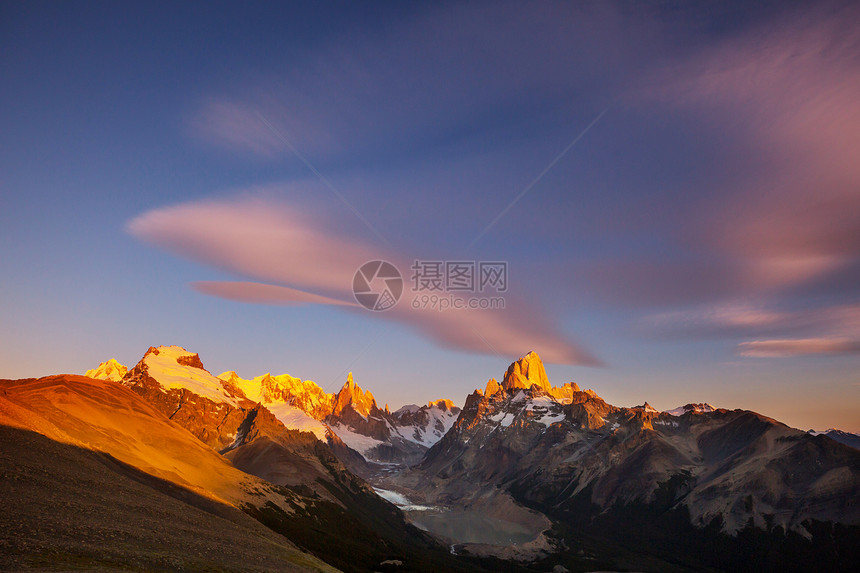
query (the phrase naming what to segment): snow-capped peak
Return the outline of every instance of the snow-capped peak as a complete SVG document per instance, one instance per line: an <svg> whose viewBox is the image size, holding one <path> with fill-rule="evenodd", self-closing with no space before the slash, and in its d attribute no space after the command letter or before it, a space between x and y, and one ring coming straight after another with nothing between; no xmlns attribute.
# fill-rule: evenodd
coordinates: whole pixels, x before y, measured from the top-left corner
<svg viewBox="0 0 860 573"><path fill-rule="evenodd" d="M179 346L150 347L139 364L134 368L143 370L165 390L184 389L213 401L237 405L236 399L226 392L221 381L206 370L203 365L198 354L190 352Z"/></svg>
<svg viewBox="0 0 860 573"><path fill-rule="evenodd" d="M688 412L692 412L697 414L702 413L713 412L717 409L708 403L691 403L669 410L663 412L673 416L681 416Z"/></svg>
<svg viewBox="0 0 860 573"><path fill-rule="evenodd" d="M635 408L633 409L641 409L649 413L658 413L658 410L654 408L646 401L643 405L633 407ZM680 414L672 414L675 415L682 415Z"/></svg>
<svg viewBox="0 0 860 573"><path fill-rule="evenodd" d="M99 364L98 368L87 370L84 375L91 378L120 382L127 372L127 367L121 364L116 360L112 358L107 361Z"/></svg>

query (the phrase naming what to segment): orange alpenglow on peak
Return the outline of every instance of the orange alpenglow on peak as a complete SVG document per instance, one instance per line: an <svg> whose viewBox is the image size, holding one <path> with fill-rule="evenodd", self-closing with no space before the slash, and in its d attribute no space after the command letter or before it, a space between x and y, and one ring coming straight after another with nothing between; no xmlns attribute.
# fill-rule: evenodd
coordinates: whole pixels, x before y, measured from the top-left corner
<svg viewBox="0 0 860 573"><path fill-rule="evenodd" d="M364 391L358 386L354 382L352 373L350 372L344 385L336 396L333 414L338 415L343 411L346 406L351 405L354 410L363 416L367 416L377 406L374 398L370 391Z"/></svg>
<svg viewBox="0 0 860 573"><path fill-rule="evenodd" d="M428 402L428 408L432 408L435 407L444 411L449 411L454 408L453 402L449 399L438 399L440 400L432 401Z"/></svg>
<svg viewBox="0 0 860 573"><path fill-rule="evenodd" d="M87 370L84 375L91 378L107 380L118 382L127 374L127 367L121 364L116 360L112 358L107 361L99 364L98 368Z"/></svg>
<svg viewBox="0 0 860 573"><path fill-rule="evenodd" d="M501 386L508 391L519 388L527 389L535 386L549 393L551 389L544 367L540 358L536 353L532 351L522 358L510 365L505 375Z"/></svg>
<svg viewBox="0 0 860 573"><path fill-rule="evenodd" d="M516 389L527 389L536 387L557 400L563 403L571 401L575 393L581 392L580 387L574 382L570 382L559 387L551 386L539 355L532 351L510 365L500 386L493 377L488 381L484 395L489 397L501 390L509 392Z"/></svg>

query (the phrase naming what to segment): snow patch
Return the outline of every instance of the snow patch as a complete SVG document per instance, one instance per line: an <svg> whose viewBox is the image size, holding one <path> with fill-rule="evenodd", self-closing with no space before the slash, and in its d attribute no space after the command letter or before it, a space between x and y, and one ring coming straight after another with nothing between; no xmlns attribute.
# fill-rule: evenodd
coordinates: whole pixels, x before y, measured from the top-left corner
<svg viewBox="0 0 860 573"><path fill-rule="evenodd" d="M351 431L349 428L341 424L332 425L332 431L348 446L359 453L367 459L370 451L374 448L384 443L380 440Z"/></svg>
<svg viewBox="0 0 860 573"><path fill-rule="evenodd" d="M421 505L412 504L407 497L397 492L373 487L374 491L380 496L404 511L425 511L435 509L434 507Z"/></svg>
<svg viewBox="0 0 860 573"><path fill-rule="evenodd" d="M508 427L513 421L516 415L509 413L503 411L489 417L488 419L498 424L502 427Z"/></svg>
<svg viewBox="0 0 860 573"><path fill-rule="evenodd" d="M565 415L562 413L557 414L548 414L538 417L534 418L534 421L542 424L548 427L549 426L555 423L563 421L565 419Z"/></svg>
<svg viewBox="0 0 860 573"><path fill-rule="evenodd" d="M713 412L717 409L707 403L701 403L699 404L689 404L675 408L675 409L663 411L666 413L673 416L681 416L688 412L701 413Z"/></svg>
<svg viewBox="0 0 860 573"><path fill-rule="evenodd" d="M286 403L281 402L268 404L264 406L271 411L273 415L289 429L311 432L320 440L325 441L327 428L323 423L313 418L300 409Z"/></svg>

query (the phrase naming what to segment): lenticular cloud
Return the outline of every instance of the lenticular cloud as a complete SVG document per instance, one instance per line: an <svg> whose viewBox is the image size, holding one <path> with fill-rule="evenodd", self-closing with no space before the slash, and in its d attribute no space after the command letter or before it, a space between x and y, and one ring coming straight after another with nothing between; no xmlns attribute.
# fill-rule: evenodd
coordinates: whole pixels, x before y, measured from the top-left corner
<svg viewBox="0 0 860 573"><path fill-rule="evenodd" d="M251 281L205 281L192 284L192 288L208 295L249 303L280 305L326 304L361 313L353 293L353 280L357 269L369 261L386 260L407 274L414 259L378 246L349 233L354 226L313 216L310 210L269 198L254 196L235 199L207 200L162 208L146 212L128 223L127 230L135 237L185 258L237 274ZM410 304L412 293L404 292L401 302L385 312L367 312L369 318L402 322L438 345L463 351L504 356L521 355L525 350L535 349L549 362L597 366L599 360L563 335L551 321L519 300L506 296L504 308L439 310L415 308Z"/></svg>

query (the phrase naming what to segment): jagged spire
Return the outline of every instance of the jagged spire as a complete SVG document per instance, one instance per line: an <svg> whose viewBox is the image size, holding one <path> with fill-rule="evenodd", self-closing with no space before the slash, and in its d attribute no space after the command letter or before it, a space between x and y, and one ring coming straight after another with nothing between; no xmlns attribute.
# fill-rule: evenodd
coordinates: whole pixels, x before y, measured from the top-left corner
<svg viewBox="0 0 860 573"><path fill-rule="evenodd" d="M502 387L506 390L510 390L518 388L529 388L533 386L537 386L548 393L551 388L544 367L540 358L536 353L532 351L522 358L509 366L502 383Z"/></svg>
<svg viewBox="0 0 860 573"><path fill-rule="evenodd" d="M364 391L358 386L354 382L352 373L350 372L344 385L336 396L333 414L338 416L346 406L351 405L354 410L365 416L370 413L372 409L377 407L375 400L370 391Z"/></svg>

